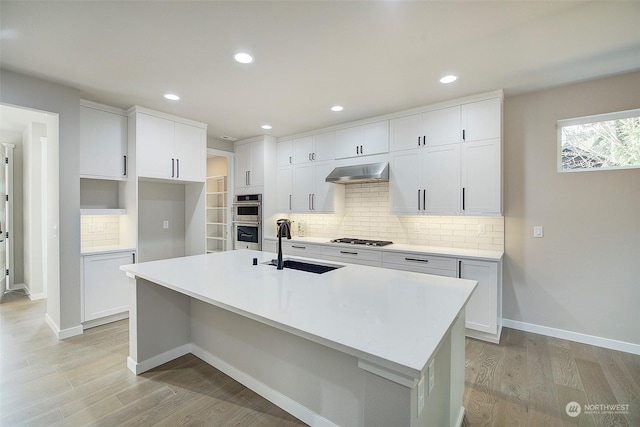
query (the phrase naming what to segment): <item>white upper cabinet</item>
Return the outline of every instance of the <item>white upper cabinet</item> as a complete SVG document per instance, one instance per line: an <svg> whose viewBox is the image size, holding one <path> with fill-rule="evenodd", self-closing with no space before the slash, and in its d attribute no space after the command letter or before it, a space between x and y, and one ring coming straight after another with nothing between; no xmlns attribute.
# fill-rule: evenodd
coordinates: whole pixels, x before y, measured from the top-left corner
<svg viewBox="0 0 640 427"><path fill-rule="evenodd" d="M124 111L82 100L80 110L80 144L79 148L80 166L80 177L85 178L119 180L125 180L127 175L127 117Z"/></svg>
<svg viewBox="0 0 640 427"><path fill-rule="evenodd" d="M298 164L309 163L315 161L319 161L334 160L334 141L335 135L333 131L294 139L291 141L292 147L292 164Z"/></svg>
<svg viewBox="0 0 640 427"><path fill-rule="evenodd" d="M277 144L276 152L277 166L284 166L289 165L293 163L292 141L284 141Z"/></svg>
<svg viewBox="0 0 640 427"><path fill-rule="evenodd" d="M334 165L332 161L325 161L305 164L294 165L292 173L292 188L291 211L303 213L332 213L336 211L335 206L334 193L338 193L338 197L344 196L344 186L324 182L326 177L333 169ZM278 193L282 195L282 200L284 205L284 193Z"/></svg>
<svg viewBox="0 0 640 427"><path fill-rule="evenodd" d="M277 195L276 206L278 212L292 212L293 183L293 177L292 175L293 171L292 166L282 166L278 168L276 182Z"/></svg>
<svg viewBox="0 0 640 427"><path fill-rule="evenodd" d="M142 177L197 182L205 182L206 150L206 125L196 125L179 122L171 119L141 112L135 112L135 121L137 175Z"/></svg>
<svg viewBox="0 0 640 427"><path fill-rule="evenodd" d="M432 146L456 143L461 141L461 131L460 126L461 114L460 105L448 108L440 109L393 119L390 122L391 151L403 150L416 148L424 146Z"/></svg>
<svg viewBox="0 0 640 427"><path fill-rule="evenodd" d="M490 139L478 141L461 143L461 162L462 168L461 183L463 194L463 202L462 211L467 214L501 214L501 166L500 139Z"/></svg>
<svg viewBox="0 0 640 427"><path fill-rule="evenodd" d="M378 154L389 152L389 121L383 121L342 129L335 132L335 158L337 159Z"/></svg>
<svg viewBox="0 0 640 427"><path fill-rule="evenodd" d="M254 191L261 193L264 185L265 147L264 139L257 139L259 140L241 141L235 144L235 186L236 190L242 190L243 193Z"/></svg>
<svg viewBox="0 0 640 427"><path fill-rule="evenodd" d="M501 136L502 111L500 97L491 99L462 105L462 120L463 140L468 142L502 137Z"/></svg>
<svg viewBox="0 0 640 427"><path fill-rule="evenodd" d="M206 134L205 129L175 122L175 142L176 170L176 177L181 180L198 182L204 181L206 173Z"/></svg>
<svg viewBox="0 0 640 427"><path fill-rule="evenodd" d="M398 118L391 121L392 154L390 158L390 212L400 214L440 214L497 215L501 213L501 98L490 99Z"/></svg>
<svg viewBox="0 0 640 427"><path fill-rule="evenodd" d="M461 118L461 108L458 106L430 111L423 114L423 143L427 146L437 146L461 142L460 122Z"/></svg>

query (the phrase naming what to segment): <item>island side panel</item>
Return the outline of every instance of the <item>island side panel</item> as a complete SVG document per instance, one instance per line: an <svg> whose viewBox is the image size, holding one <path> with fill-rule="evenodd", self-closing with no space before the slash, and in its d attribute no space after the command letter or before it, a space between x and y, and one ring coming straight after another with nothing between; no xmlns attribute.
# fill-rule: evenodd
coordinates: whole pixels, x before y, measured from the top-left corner
<svg viewBox="0 0 640 427"><path fill-rule="evenodd" d="M190 352L190 297L179 293L141 278L130 279L132 286L129 321L130 353L128 360L128 366L135 374L139 374Z"/></svg>
<svg viewBox="0 0 640 427"><path fill-rule="evenodd" d="M463 308L458 315L452 327L451 338L451 386L450 409L450 426L461 426L463 419L465 409L462 405L465 383L465 308Z"/></svg>

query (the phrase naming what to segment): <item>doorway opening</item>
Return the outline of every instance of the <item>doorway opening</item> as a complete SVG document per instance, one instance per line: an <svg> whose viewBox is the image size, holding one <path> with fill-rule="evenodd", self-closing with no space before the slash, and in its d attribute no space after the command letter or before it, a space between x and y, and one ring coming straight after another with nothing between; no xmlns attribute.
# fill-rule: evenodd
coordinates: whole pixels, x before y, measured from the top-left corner
<svg viewBox="0 0 640 427"><path fill-rule="evenodd" d="M206 249L207 253L232 250L231 217L231 207L233 182L231 182L233 175L233 158L234 154L220 150L207 149L206 200Z"/></svg>

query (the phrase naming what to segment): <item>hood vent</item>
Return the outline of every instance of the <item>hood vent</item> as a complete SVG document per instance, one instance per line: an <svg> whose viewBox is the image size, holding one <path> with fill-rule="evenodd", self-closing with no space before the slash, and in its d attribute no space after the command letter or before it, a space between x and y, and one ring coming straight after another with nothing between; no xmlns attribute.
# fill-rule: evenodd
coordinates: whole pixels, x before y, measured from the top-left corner
<svg viewBox="0 0 640 427"><path fill-rule="evenodd" d="M378 163L358 165L337 167L326 177L325 181L327 182L340 184L374 182L385 182L389 180L388 163L384 162L385 163Z"/></svg>

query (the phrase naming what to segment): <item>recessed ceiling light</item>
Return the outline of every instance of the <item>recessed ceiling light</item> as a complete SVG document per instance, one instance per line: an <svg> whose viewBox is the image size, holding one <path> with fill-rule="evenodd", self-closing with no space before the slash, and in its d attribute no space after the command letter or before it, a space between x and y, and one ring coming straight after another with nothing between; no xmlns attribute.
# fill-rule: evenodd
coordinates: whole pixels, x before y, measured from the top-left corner
<svg viewBox="0 0 640 427"><path fill-rule="evenodd" d="M331 110L335 112L338 112L343 110L344 109L343 107L339 105L334 105L336 106L331 107Z"/></svg>
<svg viewBox="0 0 640 427"><path fill-rule="evenodd" d="M241 52L234 54L234 59L238 62L245 64L247 64L253 62L253 57L247 53Z"/></svg>
<svg viewBox="0 0 640 427"><path fill-rule="evenodd" d="M268 130L272 129L272 126L267 124L261 126L262 128L263 129Z"/></svg>
<svg viewBox="0 0 640 427"><path fill-rule="evenodd" d="M164 95L165 98L169 100L175 101L180 100L180 97L174 94L168 93Z"/></svg>
<svg viewBox="0 0 640 427"><path fill-rule="evenodd" d="M440 80L441 83L446 84L451 83L457 80L457 76L453 75L449 75L442 77Z"/></svg>

